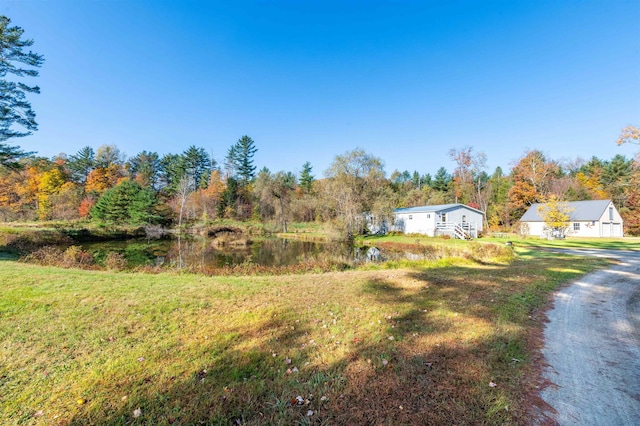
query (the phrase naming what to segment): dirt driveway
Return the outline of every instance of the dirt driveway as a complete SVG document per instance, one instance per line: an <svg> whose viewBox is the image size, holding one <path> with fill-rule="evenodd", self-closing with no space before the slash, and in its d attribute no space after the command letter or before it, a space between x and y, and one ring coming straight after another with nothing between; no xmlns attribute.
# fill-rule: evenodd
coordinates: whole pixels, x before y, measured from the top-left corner
<svg viewBox="0 0 640 426"><path fill-rule="evenodd" d="M619 260L618 265L588 275L559 291L554 297L554 306L548 313L549 322L545 328L543 355L546 362L542 377L550 384L541 391L540 396L549 406L536 423L566 425L640 425L640 252L632 252L595 250L580 250L580 254L610 257Z"/></svg>

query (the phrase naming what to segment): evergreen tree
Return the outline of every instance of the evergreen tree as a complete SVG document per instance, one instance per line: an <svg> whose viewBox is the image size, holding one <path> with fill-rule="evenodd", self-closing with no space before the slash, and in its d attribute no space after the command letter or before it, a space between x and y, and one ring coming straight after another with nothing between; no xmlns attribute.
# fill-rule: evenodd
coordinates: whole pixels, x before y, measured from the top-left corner
<svg viewBox="0 0 640 426"><path fill-rule="evenodd" d="M218 216L223 217L227 216L226 212L233 210L235 204L238 199L238 192L239 186L237 180L232 176L227 178L226 183L226 187L222 195L222 199L218 206Z"/></svg>
<svg viewBox="0 0 640 426"><path fill-rule="evenodd" d="M43 56L30 51L26 53L22 50L33 45L33 40L29 39L23 40L22 36L25 30L16 26L10 27L11 20L5 16L0 16L0 91L1 95L0 100L0 151L5 156L20 155L20 151L12 150L2 143L11 138L27 136L37 129L37 124L35 120L35 114L26 98L26 93L40 93L39 86L29 86L20 82L12 81L5 79L9 74L16 78L27 77L37 77L39 73L35 68L39 68L44 61ZM26 129L26 131L19 131L11 128L16 124ZM23 69L22 64L28 67Z"/></svg>
<svg viewBox="0 0 640 426"><path fill-rule="evenodd" d="M432 184L432 188L439 191L446 192L449 188L449 184L451 183L452 179L451 175L447 171L445 167L438 168L438 170L433 180Z"/></svg>
<svg viewBox="0 0 640 426"><path fill-rule="evenodd" d="M182 154L184 161L184 168L187 175L191 180L194 188L206 187L211 172L214 166L214 162L203 148L198 148L192 145Z"/></svg>
<svg viewBox="0 0 640 426"><path fill-rule="evenodd" d="M152 190L148 188L142 188L139 183L130 180L126 180L116 186L105 191L91 211L92 218L111 223L118 224L126 224L137 225L149 223L157 223L161 220L156 210L157 200Z"/></svg>
<svg viewBox="0 0 640 426"><path fill-rule="evenodd" d="M314 180L314 176L310 173L312 172L312 165L308 161L303 164L302 169L300 176L300 180L299 185L303 192L307 194L311 192Z"/></svg>
<svg viewBox="0 0 640 426"><path fill-rule="evenodd" d="M245 186L254 179L256 167L253 163L253 157L257 150L252 139L245 135L229 150L228 159L233 165L238 177L239 183L243 186Z"/></svg>
<svg viewBox="0 0 640 426"><path fill-rule="evenodd" d="M129 170L134 179L144 187L149 187L153 189L157 189L158 180L158 176L160 169L160 162L159 155L155 152L142 151L129 160Z"/></svg>
<svg viewBox="0 0 640 426"><path fill-rule="evenodd" d="M0 169L5 168L7 169L18 170L22 168L22 164L18 161L34 153L31 152L26 152L22 151L19 147L15 146L10 146L6 144L0 143Z"/></svg>
<svg viewBox="0 0 640 426"><path fill-rule="evenodd" d="M175 154L165 154L160 161L160 167L159 174L161 185L167 195L172 196L177 190L178 185L182 177L185 175L186 171L183 156Z"/></svg>
<svg viewBox="0 0 640 426"><path fill-rule="evenodd" d="M88 175L95 166L95 154L93 148L86 146L73 155L70 156L68 161L67 166L71 172L72 178L75 182L85 183Z"/></svg>

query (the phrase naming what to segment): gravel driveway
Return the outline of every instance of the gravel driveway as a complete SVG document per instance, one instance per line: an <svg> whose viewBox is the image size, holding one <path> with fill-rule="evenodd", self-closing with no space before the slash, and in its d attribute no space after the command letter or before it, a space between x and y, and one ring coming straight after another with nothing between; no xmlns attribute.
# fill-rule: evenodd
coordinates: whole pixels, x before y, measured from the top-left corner
<svg viewBox="0 0 640 426"><path fill-rule="evenodd" d="M595 272L585 276L557 293L554 299L554 307L548 313L549 323L545 327L543 355L546 362L542 377L550 384L541 391L540 396L549 406L538 423L566 425L640 425L640 252L593 250L567 251L566 252L615 258L620 262L611 268Z"/></svg>

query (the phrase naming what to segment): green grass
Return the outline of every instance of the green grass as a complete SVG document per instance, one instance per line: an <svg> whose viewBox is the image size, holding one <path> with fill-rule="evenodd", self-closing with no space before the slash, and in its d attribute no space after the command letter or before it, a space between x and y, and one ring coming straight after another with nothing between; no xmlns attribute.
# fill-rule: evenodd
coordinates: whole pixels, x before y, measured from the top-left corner
<svg viewBox="0 0 640 426"><path fill-rule="evenodd" d="M534 367L529 362L528 335L540 325L533 319L550 291L562 283L603 265L603 261L556 255L517 247L518 258L476 261L472 258L404 263L394 268L302 275L251 277L204 277L199 275L114 273L34 266L3 259L0 265L0 424L230 424L238 421L244 424L445 424L454 419L461 424L520 424L527 418L524 402L531 388L526 379Z"/></svg>
<svg viewBox="0 0 640 426"><path fill-rule="evenodd" d="M635 237L617 238L590 238L568 237L564 239L547 240L533 237L525 238L483 238L482 240L489 242L501 242L511 241L520 246L532 247L580 249L599 249L622 250L632 250L636 251L640 250L640 238Z"/></svg>
<svg viewBox="0 0 640 426"><path fill-rule="evenodd" d="M535 237L529 237L525 238L513 235L498 237L485 237L473 240L482 243L494 243L503 244L507 242L511 242L518 246L546 248L572 248L595 249L630 250L640 250L640 238L636 237L616 238L592 238L570 237L563 239L548 240ZM467 244L468 242L456 239L448 239L436 237L430 237L422 235L401 235L370 236L359 239L367 244L374 245L381 243L416 244L446 246L458 246Z"/></svg>

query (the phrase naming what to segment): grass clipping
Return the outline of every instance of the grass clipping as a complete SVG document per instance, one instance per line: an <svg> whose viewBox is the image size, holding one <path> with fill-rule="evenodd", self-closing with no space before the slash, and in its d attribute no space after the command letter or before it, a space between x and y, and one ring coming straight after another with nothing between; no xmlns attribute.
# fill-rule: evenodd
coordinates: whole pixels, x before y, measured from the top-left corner
<svg viewBox="0 0 640 426"><path fill-rule="evenodd" d="M130 274L46 267L5 261L0 263L3 286L0 296L0 418L3 424L328 424L448 424L454 419L457 424L520 424L525 422L524 400L528 367L527 336L537 325L530 317L544 302L546 292L598 265L591 261L523 250L516 259L479 262L473 258L441 259L398 268L281 276L221 277L163 274Z"/></svg>

